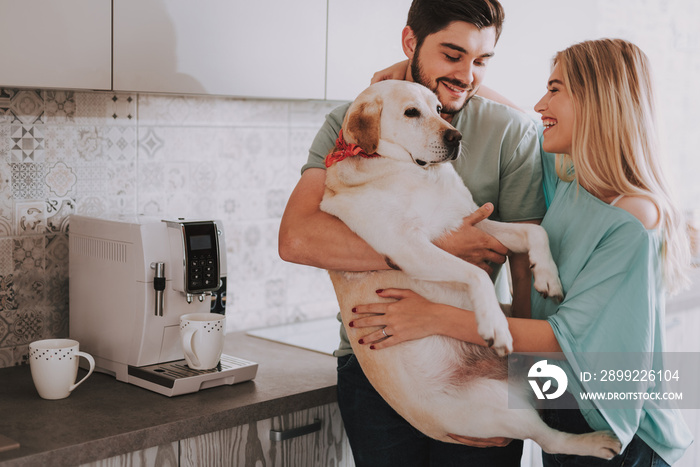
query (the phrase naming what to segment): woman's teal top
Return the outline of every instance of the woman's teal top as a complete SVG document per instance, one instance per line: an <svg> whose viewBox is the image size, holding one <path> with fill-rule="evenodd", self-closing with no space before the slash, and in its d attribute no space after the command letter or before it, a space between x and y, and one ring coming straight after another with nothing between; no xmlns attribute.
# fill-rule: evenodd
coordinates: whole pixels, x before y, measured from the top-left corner
<svg viewBox="0 0 700 467"><path fill-rule="evenodd" d="M664 344L665 293L663 289L661 255L662 237L659 229L647 230L639 220L627 211L605 203L588 192L575 182L568 183L559 179L555 171L555 155L544 153L543 158L543 180L548 209L542 223L549 236L550 246L554 260L558 266L565 297L561 304L542 297L532 289L532 318L548 320L569 364L563 365L569 380L568 390L577 398L583 415L594 430L613 430L625 447L636 434L670 464L678 460L692 441L692 436L678 409L654 400L642 398L621 403L621 408L607 408L603 402L580 401L579 392L613 391L621 388L597 375L595 380L581 382L580 372L604 368L615 369L623 352L626 368L646 368L661 369ZM642 382L634 390L653 392L661 390L658 382Z"/></svg>

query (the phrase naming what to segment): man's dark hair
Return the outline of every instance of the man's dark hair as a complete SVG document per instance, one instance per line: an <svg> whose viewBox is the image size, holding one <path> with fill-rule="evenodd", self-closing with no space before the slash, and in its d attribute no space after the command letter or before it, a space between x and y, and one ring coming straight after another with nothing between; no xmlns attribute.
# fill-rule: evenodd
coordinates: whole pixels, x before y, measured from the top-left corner
<svg viewBox="0 0 700 467"><path fill-rule="evenodd" d="M462 21L472 24L481 29L493 26L496 31L496 42L500 36L505 15L503 8L497 0L414 0L409 10L407 24L413 31L417 40L417 46L420 47L427 36L445 28L454 21Z"/></svg>

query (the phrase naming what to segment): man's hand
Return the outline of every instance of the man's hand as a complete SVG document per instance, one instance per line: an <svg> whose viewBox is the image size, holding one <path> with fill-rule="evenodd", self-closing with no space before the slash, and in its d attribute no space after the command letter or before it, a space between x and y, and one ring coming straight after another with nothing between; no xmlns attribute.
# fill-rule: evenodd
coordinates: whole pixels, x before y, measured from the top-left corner
<svg viewBox="0 0 700 467"><path fill-rule="evenodd" d="M454 255L483 269L489 274L493 271L490 263L501 264L505 262L508 249L492 236L474 226L486 218L494 211L492 203L486 203L470 215L464 218L462 224L458 229L447 234L434 242L437 246Z"/></svg>

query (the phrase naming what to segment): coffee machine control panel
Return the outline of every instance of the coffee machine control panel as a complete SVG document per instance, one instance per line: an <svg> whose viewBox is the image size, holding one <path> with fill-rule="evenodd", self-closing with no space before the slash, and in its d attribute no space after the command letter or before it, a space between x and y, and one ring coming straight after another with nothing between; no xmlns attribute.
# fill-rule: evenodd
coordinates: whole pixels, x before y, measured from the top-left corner
<svg viewBox="0 0 700 467"><path fill-rule="evenodd" d="M187 293L196 294L216 290L219 286L220 278L219 245L216 224L212 222L204 222L202 223L183 223L183 230L185 253L185 284Z"/></svg>

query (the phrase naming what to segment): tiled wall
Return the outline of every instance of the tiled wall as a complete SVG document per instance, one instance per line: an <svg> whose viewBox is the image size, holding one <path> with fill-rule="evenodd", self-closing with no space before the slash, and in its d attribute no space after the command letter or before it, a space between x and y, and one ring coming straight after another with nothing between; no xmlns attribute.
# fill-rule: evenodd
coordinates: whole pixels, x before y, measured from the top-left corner
<svg viewBox="0 0 700 467"><path fill-rule="evenodd" d="M0 367L26 362L28 342L42 338L68 335L68 285L67 216L72 213L95 215L114 213L217 218L224 221L228 253L228 313L230 329L238 330L334 314L337 305L325 271L283 263L277 256L277 231L286 200L297 181L310 144L326 113L338 103L281 101L86 92L0 89ZM652 59L656 74L671 170L685 209L700 209L699 159L696 154L697 112L700 105L700 33L696 26L700 20L700 3L693 0L601 0L597 2L599 35L625 37L639 44Z"/></svg>
<svg viewBox="0 0 700 467"><path fill-rule="evenodd" d="M68 336L68 215L74 213L99 216L106 213L145 214L167 217L205 217L223 220L228 252L228 280L227 303L230 329L236 330L335 314L337 305L325 271L283 263L277 255L277 229L287 198L297 181L310 144L326 113L338 103L286 101L260 101L217 98L60 91L1 89L0 94L0 367L25 363L28 343L37 339Z"/></svg>

